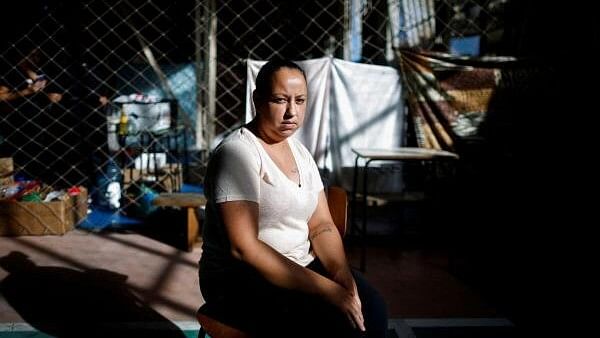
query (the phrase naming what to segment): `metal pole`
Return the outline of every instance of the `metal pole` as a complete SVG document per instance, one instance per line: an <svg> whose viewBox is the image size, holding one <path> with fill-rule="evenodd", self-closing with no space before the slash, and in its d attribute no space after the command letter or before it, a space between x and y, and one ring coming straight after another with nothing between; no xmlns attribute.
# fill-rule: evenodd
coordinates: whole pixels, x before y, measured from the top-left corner
<svg viewBox="0 0 600 338"><path fill-rule="evenodd" d="M197 0L194 12L195 22L195 32L194 36L195 40L195 67L196 89L196 110L195 133L195 145L198 150L205 148L204 139L204 131L205 127L203 115L203 92L202 88L204 77L204 67L202 50L203 52L203 34L205 31L204 27L203 8L203 0Z"/></svg>
<svg viewBox="0 0 600 338"><path fill-rule="evenodd" d="M344 60L350 60L350 43L351 39L350 24L350 20L351 16L350 11L350 0L344 0L344 11L343 16L344 14L343 25L343 56Z"/></svg>
<svg viewBox="0 0 600 338"><path fill-rule="evenodd" d="M209 18L208 25L208 49L207 53L208 55L207 59L208 65L208 77L206 82L208 87L208 106L205 137L207 149L209 148L214 138L215 130L216 102L216 79L217 57L217 45L216 41L217 25L216 4L215 0L209 0L209 10L208 14Z"/></svg>

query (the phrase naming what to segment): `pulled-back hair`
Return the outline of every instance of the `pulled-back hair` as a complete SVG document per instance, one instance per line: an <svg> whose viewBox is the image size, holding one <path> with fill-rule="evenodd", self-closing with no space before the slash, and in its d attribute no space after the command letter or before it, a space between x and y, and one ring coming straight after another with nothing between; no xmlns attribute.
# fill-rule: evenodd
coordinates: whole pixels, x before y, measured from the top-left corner
<svg viewBox="0 0 600 338"><path fill-rule="evenodd" d="M256 94L259 98L263 99L267 97L271 94L271 80L274 73L283 68L295 69L301 72L306 82L306 75L303 69L297 64L290 60L284 59L273 59L269 61L260 69L256 79Z"/></svg>

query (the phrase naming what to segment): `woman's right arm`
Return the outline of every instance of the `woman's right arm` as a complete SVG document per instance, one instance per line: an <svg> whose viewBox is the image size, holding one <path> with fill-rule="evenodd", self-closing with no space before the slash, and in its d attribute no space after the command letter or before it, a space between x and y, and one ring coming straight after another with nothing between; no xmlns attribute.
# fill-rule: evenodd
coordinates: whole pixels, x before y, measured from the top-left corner
<svg viewBox="0 0 600 338"><path fill-rule="evenodd" d="M21 90L13 91L9 88L0 84L0 101L9 101L23 97L31 95L40 91L45 87L47 81L43 80L45 81L40 81L34 82L27 87Z"/></svg>
<svg viewBox="0 0 600 338"><path fill-rule="evenodd" d="M255 268L266 280L279 287L296 290L322 297L331 303L339 307L343 307L353 303L353 295L337 283L311 270L294 263L263 242L258 239L258 204L250 201L231 201L218 204L220 211L231 245L231 251L233 256Z"/></svg>

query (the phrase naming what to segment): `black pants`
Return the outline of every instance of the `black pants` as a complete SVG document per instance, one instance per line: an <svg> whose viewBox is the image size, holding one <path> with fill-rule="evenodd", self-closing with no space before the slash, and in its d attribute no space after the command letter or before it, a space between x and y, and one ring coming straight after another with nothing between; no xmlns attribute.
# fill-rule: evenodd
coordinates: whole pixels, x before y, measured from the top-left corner
<svg viewBox="0 0 600 338"><path fill-rule="evenodd" d="M229 325L250 333L258 337L384 337L387 330L387 313L385 304L382 298L360 273L352 271L361 301L366 330L365 334L353 328L348 318L337 308L322 299L315 296L274 286L265 280L252 268L241 264L233 271L222 273L200 273L200 286L203 296L207 303L204 309L211 316ZM327 271L316 258L307 268L327 277Z"/></svg>

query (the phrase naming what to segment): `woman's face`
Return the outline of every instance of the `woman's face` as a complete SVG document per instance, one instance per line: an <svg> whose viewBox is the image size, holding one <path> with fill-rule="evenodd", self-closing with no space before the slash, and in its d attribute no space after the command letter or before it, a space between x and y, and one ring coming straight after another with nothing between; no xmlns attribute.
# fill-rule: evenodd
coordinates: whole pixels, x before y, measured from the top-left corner
<svg viewBox="0 0 600 338"><path fill-rule="evenodd" d="M272 75L271 82L271 90L267 97L258 99L261 100L257 106L258 116L262 129L270 139L277 141L284 139L292 135L296 130L302 126L305 114L307 101L307 85L303 75L299 70L288 68L281 68Z"/></svg>

